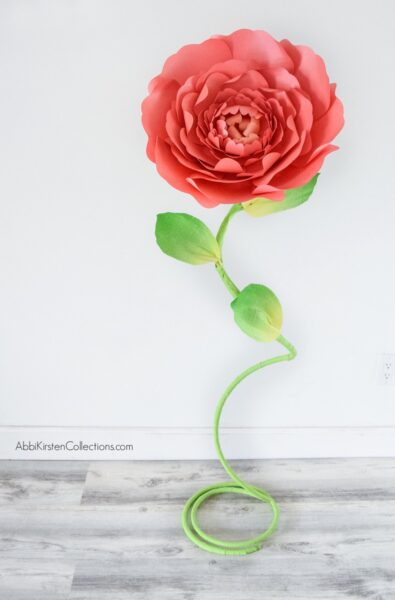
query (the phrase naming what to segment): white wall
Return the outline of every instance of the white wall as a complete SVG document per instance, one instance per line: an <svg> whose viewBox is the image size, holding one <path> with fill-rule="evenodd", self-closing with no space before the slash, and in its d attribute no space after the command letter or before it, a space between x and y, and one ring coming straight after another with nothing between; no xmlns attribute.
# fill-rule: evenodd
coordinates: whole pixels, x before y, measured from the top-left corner
<svg viewBox="0 0 395 600"><path fill-rule="evenodd" d="M192 212L215 228L225 214L225 208L207 210L163 181L145 156L145 136L140 123L140 106L148 81L159 72L164 59L184 44L243 27L264 28L275 36L310 45L323 56L346 109L346 126L338 141L342 149L328 158L312 200L300 208L263 219L237 215L224 245L227 268L239 286L258 281L272 287L281 299L285 315L284 333L297 347L300 355L294 363L278 365L251 377L234 394L224 415L224 425L235 427L395 427L395 387L378 385L376 372L377 356L384 352L395 352L394 299L395 218L393 149L395 136L393 113L394 3L390 0L372 1L254 0L240 10L227 1L147 0L138 4L125 0L38 1L2 0L0 12L0 425L15 427L209 427L217 398L234 374L260 359L278 352L275 344L263 346L244 336L233 323L227 294L212 267L190 267L163 256L154 243L155 214L167 210Z"/></svg>

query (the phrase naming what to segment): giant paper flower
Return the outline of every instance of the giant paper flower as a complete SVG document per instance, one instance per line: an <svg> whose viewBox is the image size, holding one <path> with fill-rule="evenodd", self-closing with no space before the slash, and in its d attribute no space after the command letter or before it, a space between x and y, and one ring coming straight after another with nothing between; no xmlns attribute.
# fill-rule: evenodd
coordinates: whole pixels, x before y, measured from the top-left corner
<svg viewBox="0 0 395 600"><path fill-rule="evenodd" d="M239 30L228 36L217 36L200 44L184 46L166 61L161 74L152 80L147 97L142 104L143 124L148 136L147 155L156 165L159 173L174 187L190 194L205 207L243 202L259 197L282 201L285 191L306 184L319 170L326 156L338 148L330 143L343 126L343 107L335 92L335 84L330 84L323 60L307 46L296 46L285 40L278 42L264 31Z"/></svg>

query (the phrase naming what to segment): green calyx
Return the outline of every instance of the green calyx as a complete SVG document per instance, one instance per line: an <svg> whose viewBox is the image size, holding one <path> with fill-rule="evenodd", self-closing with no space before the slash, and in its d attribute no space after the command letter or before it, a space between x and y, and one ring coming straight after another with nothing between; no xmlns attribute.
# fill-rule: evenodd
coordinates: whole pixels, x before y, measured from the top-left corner
<svg viewBox="0 0 395 600"><path fill-rule="evenodd" d="M241 291L231 304L234 314L235 321L242 331L254 339L261 342L270 342L276 339L281 333L282 322L283 318L281 305L277 297L272 290L265 286L260 284L250 284Z"/></svg>
<svg viewBox="0 0 395 600"><path fill-rule="evenodd" d="M241 204L243 208L249 215L256 217L261 217L273 213L293 208L307 201L311 195L317 182L319 174L316 174L309 182L303 186L291 189L285 191L285 198L281 201L275 201L265 198L255 198Z"/></svg>

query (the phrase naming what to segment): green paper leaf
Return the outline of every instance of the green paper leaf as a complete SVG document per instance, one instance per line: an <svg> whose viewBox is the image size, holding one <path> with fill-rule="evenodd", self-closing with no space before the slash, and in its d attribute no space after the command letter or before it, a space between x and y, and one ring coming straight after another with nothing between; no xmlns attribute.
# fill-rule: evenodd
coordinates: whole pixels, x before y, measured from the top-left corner
<svg viewBox="0 0 395 600"><path fill-rule="evenodd" d="M217 262L220 258L220 249L216 239L206 225L198 219L188 214L182 213L169 213L160 213L157 217L155 233L157 242L162 251L166 254L174 258L187 263L195 265L211 262Z"/></svg>
<svg viewBox="0 0 395 600"><path fill-rule="evenodd" d="M282 320L282 310L280 302L274 293L268 287L258 284L251 284L244 288L231 304L234 314L235 321L242 330L248 335L256 340L264 342L269 342L274 340L281 334Z"/></svg>
<svg viewBox="0 0 395 600"><path fill-rule="evenodd" d="M285 191L285 198L281 201L275 201L265 198L256 198L243 203L242 205L245 211L252 216L257 217L265 216L272 213L282 211L291 208L293 208L307 201L311 195L316 184L319 174L316 174L309 182L303 186Z"/></svg>

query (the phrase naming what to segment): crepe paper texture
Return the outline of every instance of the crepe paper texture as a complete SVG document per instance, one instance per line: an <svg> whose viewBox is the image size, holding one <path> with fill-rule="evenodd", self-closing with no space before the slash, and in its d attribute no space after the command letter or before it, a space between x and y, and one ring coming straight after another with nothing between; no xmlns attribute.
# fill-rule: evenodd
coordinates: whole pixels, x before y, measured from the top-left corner
<svg viewBox="0 0 395 600"><path fill-rule="evenodd" d="M182 525L189 539L202 549L218 554L243 555L257 551L278 526L279 510L275 500L264 490L242 481L224 458L219 439L219 422L225 402L237 385L252 373L268 365L294 359L297 351L282 334L283 316L280 302L274 292L262 284L252 283L240 291L225 269L223 259L223 241L230 222L238 212L256 218L296 207L307 201L315 188L320 170L326 156L338 148L331 143L344 125L343 106L336 94L336 84L330 83L323 59L307 46L293 44L287 40L277 41L266 32L242 29L225 36L217 35L201 43L185 46L167 59L160 74L151 81L148 95L142 103L142 122L148 136L147 155L156 165L158 173L175 188L192 196L204 207L211 208L223 204L231 205L215 236L200 219L185 213L164 213L157 215L156 242L165 254L192 265L212 263L233 299L230 305L235 322L244 333L258 342L277 341L287 352L251 366L234 379L226 389L217 406L214 419L214 441L219 460L232 481L205 487L186 501L182 516ZM222 493L244 494L268 503L272 512L271 524L256 538L233 541L217 539L203 531L199 524L197 511L207 498Z"/></svg>

